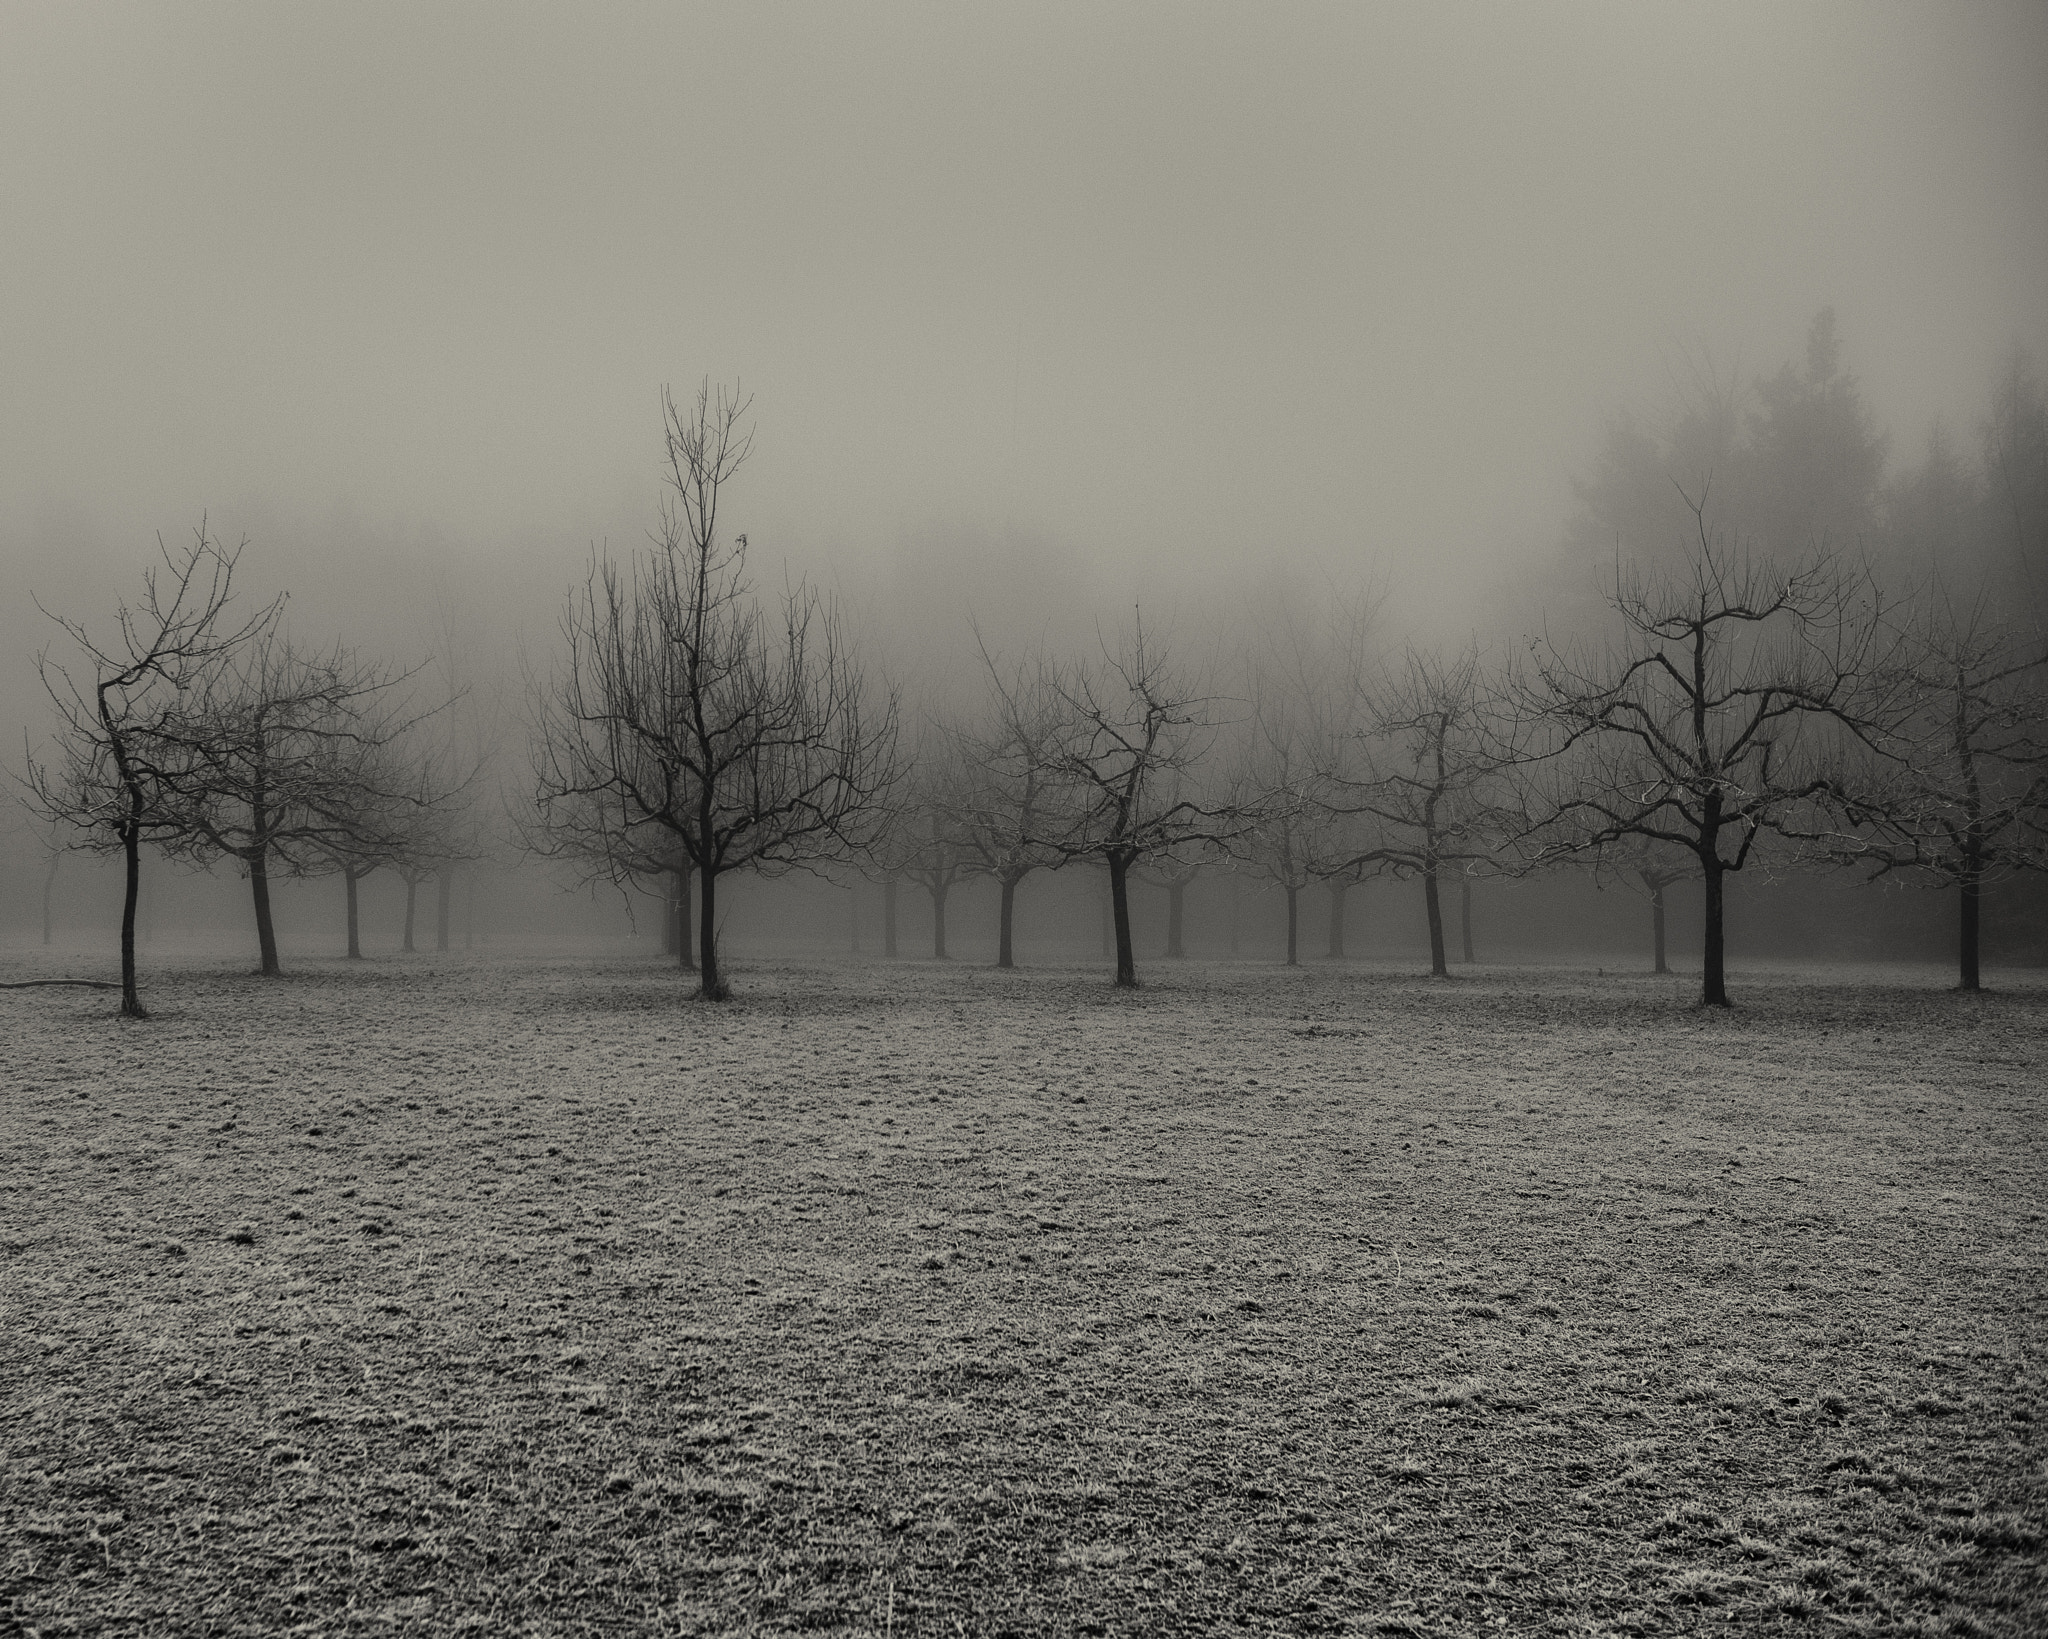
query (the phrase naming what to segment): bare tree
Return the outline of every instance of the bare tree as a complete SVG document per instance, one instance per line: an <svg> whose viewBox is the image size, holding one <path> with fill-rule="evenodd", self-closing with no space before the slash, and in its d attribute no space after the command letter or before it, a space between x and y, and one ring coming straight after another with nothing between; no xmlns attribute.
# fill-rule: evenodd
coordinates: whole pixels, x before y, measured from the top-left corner
<svg viewBox="0 0 2048 1639"><path fill-rule="evenodd" d="M295 876L324 874L345 856L360 863L400 852L416 818L434 799L418 782L417 771L393 748L431 712L414 711L403 690L412 673L391 670L340 644L325 652L305 653L288 638L268 629L215 665L156 735L184 759L169 787L167 808L177 824L173 847L204 865L232 858L250 880L262 975L280 973L270 890L274 869Z"/></svg>
<svg viewBox="0 0 2048 1639"><path fill-rule="evenodd" d="M1061 735L1051 763L1058 799L1049 809L1039 842L1063 860L1098 859L1108 871L1118 987L1137 985L1127 894L1128 874L1138 861L1207 846L1221 849L1243 832L1248 820L1226 802L1203 798L1195 776L1215 725L1210 703L1172 669L1162 644L1147 637L1140 620L1114 653L1105 647L1100 663L1055 672L1052 685L1064 707Z"/></svg>
<svg viewBox="0 0 2048 1639"><path fill-rule="evenodd" d="M41 653L38 670L61 719L54 762L29 761L27 779L32 802L44 815L82 830L84 847L123 853L126 874L121 932L122 1014L145 1018L136 986L135 933L142 842L174 842L184 837L188 820L178 795L192 759L177 730L194 698L243 646L265 639L283 602L281 596L232 629L223 626L235 566L246 542L230 551L218 547L202 522L190 547L176 556L158 542L166 576L147 569L140 606L120 605L118 645L100 646L79 622L53 615L95 674L88 685Z"/></svg>
<svg viewBox="0 0 2048 1639"><path fill-rule="evenodd" d="M1349 871L1372 865L1422 881L1433 976L1449 976L1439 881L1446 869L1461 874L1489 867L1496 860L1505 790L1503 777L1518 755L1499 732L1477 648L1469 648L1447 659L1410 648L1399 668L1357 681L1356 726L1326 774L1329 807L1369 823L1375 838L1338 867Z"/></svg>
<svg viewBox="0 0 2048 1639"><path fill-rule="evenodd" d="M1887 727L1873 742L1876 754L1850 789L1849 813L1865 827L1837 853L1870 862L1876 875L1906 869L1957 891L1959 989L1979 990L1981 905L1985 886L2018 871L2048 869L2048 648L1991 618L1981 601L1968 610L1955 609L1937 587L1891 666L1876 678L1874 711Z"/></svg>
<svg viewBox="0 0 2048 1639"><path fill-rule="evenodd" d="M847 858L864 844L897 779L894 695L875 701L829 600L802 585L789 592L771 621L745 579L746 537L721 538L718 515L722 492L750 452L746 398L706 385L688 410L663 394L670 494L650 550L622 569L600 555L562 617L566 656L540 707L534 754L537 803L542 811L600 801L626 834L665 832L699 873L700 991L707 999L725 996L716 942L717 879L730 870L775 868Z"/></svg>
<svg viewBox="0 0 2048 1639"><path fill-rule="evenodd" d="M1032 872L1055 865L1059 857L1041 838L1043 823L1055 798L1055 756L1060 746L1064 703L1043 664L1005 679L985 647L981 651L989 687L982 717L975 726L952 731L959 761L965 771L954 819L958 840L980 872L994 879L999 889L998 967L1014 967L1014 911L1017 888Z"/></svg>
<svg viewBox="0 0 2048 1639"><path fill-rule="evenodd" d="M1548 789L1538 798L1535 830L1549 856L1606 847L1630 836L1668 845L1695 860L1705 888L1702 1005L1725 1006L1725 877L1749 864L1759 839L1773 834L1806 840L1818 833L1809 805L1830 791L1838 731L1857 732L1860 700L1879 661L1882 625L1875 586L1823 553L1787 569L1714 538L1703 497L1693 504L1695 544L1685 568L1663 574L1617 569L1608 602L1621 624L1618 638L1603 653L1571 654L1543 642L1534 646L1535 672L1520 694L1527 715L1548 722L1558 734Z"/></svg>

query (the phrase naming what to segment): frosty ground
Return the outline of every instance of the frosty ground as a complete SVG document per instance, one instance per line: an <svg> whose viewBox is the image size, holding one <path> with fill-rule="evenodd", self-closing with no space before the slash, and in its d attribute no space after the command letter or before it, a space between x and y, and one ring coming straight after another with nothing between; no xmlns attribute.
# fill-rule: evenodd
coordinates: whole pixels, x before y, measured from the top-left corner
<svg viewBox="0 0 2048 1639"><path fill-rule="evenodd" d="M2000 973L1994 994L1957 996L1935 970L1737 972L1733 1013L1691 1008L1694 979L1497 967L1438 982L1379 966L1158 965L1124 995L1097 968L1004 972L952 964L752 963L727 1006L696 1004L660 962L493 956L317 963L268 983L218 959L146 972L151 1021L121 1022L101 992L1 992L0 1625L38 1633L952 1633L2038 1632L2043 1622L2043 1133L2048 983ZM0 959L0 979L49 971L26 950Z"/></svg>

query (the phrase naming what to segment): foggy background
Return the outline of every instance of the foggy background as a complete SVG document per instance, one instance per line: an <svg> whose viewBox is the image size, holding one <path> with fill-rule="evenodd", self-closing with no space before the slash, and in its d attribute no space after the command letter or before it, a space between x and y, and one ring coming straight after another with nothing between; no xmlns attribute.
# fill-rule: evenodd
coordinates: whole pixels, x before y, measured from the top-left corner
<svg viewBox="0 0 2048 1639"><path fill-rule="evenodd" d="M64 645L31 597L105 634L162 537L242 539L248 602L288 588L293 633L458 672L493 713L516 781L522 675L547 668L563 596L597 544L640 545L659 498L660 387L737 380L754 396L755 455L726 498L763 592L801 574L839 590L862 644L919 705L954 690L972 662L971 613L1000 647L1083 648L1138 600L1191 651L1229 642L1244 617L1384 585L1380 641L1511 641L1586 599L1595 562L1569 543L1616 418L1658 426L1703 375L1749 386L1802 359L1824 307L1896 479L1942 429L1966 457L2012 349L2048 362L2048 11L2037 5L930 8L88 7L3 4L0 17L0 709L9 772L50 730L34 654ZM1944 949L1945 898L1874 890L1853 928L1809 912L1848 882L1733 885L1732 953ZM1480 959L1547 948L1642 950L1642 902L1569 874L1479 888ZM630 930L616 894L576 897L503 858L456 909L462 936L616 939ZM735 949L851 945L847 892L792 882L728 884ZM143 928L250 942L245 893L229 874L195 880L149 859ZM1099 877L1071 870L1020 892L1019 960L1092 956ZM25 814L0 816L0 938L39 939L43 870ZM1421 944L1419 888L1378 882L1353 893L1351 954L1407 953ZM117 875L75 855L59 870L63 936L101 948L119 916ZM286 952L338 953L339 883L282 887ZM1230 883L1204 881L1190 895L1190 954L1228 952ZM991 955L993 887L955 896L953 954ZM1272 955L1277 896L1242 884L1239 953ZM365 946L389 951L399 885L365 884ZM1681 888L1672 952L1694 960L1696 888ZM1155 892L1138 888L1139 956L1156 955ZM879 889L859 888L864 952L879 949ZM1322 895L1305 896L1304 953L1323 948ZM905 889L903 953L919 951L921 897Z"/></svg>

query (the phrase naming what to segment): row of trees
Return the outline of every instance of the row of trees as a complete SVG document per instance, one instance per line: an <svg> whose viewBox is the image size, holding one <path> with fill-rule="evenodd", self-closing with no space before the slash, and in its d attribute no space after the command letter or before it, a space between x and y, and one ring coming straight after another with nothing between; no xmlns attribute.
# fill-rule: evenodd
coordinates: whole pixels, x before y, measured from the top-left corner
<svg viewBox="0 0 2048 1639"><path fill-rule="evenodd" d="M745 401L706 390L690 411L666 404L672 501L652 549L624 568L599 558L563 617L565 664L539 701L531 843L615 880L697 878L702 993L720 995L715 884L725 871L858 866L928 893L942 955L947 895L968 876L1000 885L999 963L1010 964L1015 889L1031 872L1090 862L1105 875L1120 986L1137 983L1127 893L1134 872L1154 870L1172 893L1199 864L1229 862L1266 877L1286 894L1294 960L1298 895L1311 883L1392 874L1421 882L1436 973L1447 972L1440 879L1577 861L1634 874L1654 897L1686 875L1704 884L1703 1001L1726 1005L1724 880L1759 859L1801 856L1931 874L1962 890L1962 984L1977 985L1976 906L1987 879L2044 863L2048 806L2044 651L1976 606L1960 611L1935 590L1902 611L1887 604L1872 573L1820 548L1788 562L1718 531L1706 492L1690 499L1691 546L1679 564L1616 570L1609 592L1613 635L1604 647L1539 642L1512 664L1408 651L1392 666L1366 666L1356 611L1337 641L1290 635L1226 678L1190 677L1136 617L1092 657L1005 662L983 647L986 696L974 713L928 715L906 736L896 697L867 683L829 602L798 588L771 619L746 585L743 536L723 545L716 530L720 492L746 458Z"/></svg>
<svg viewBox="0 0 2048 1639"><path fill-rule="evenodd" d="M1012 963L1014 894L1032 872L1086 863L1103 872L1120 985L1136 984L1127 886L1144 873L1169 891L1171 949L1186 881L1207 864L1255 872L1286 895L1292 962L1303 890L1391 875L1420 883L1436 973L1447 972L1442 880L1572 863L1632 877L1659 909L1671 883L1697 877L1705 894L1704 1001L1726 1004L1723 893L1729 873L1791 857L1920 874L1958 888L1962 984L1977 985L1977 911L1986 882L2044 863L2044 652L2038 632L1997 614L1990 592L1949 596L1938 582L1893 605L1870 567L1824 547L1736 534L1710 485L1679 493L1687 529L1683 552L1612 568L1604 642L1537 641L1506 659L1413 650L1375 660L1365 604L1318 628L1238 635L1194 673L1136 616L1086 656L981 654L985 690L971 707L907 715L894 691L862 667L833 601L802 585L765 604L747 580L747 538L722 528L721 501L752 448L744 398L707 387L686 405L664 396L668 491L650 547L622 562L598 553L562 611L559 664L531 689L531 782L511 817L519 844L592 880L654 888L668 907L671 946L710 998L726 993L717 940L720 878L730 871L863 870L930 895L942 954L947 894L972 875L1000 885L999 962ZM457 757L448 700L421 707L411 673L292 643L275 602L236 624L228 614L235 561L202 531L103 647L68 621L92 681L45 663L45 679L64 719L58 753L28 770L37 805L129 863L123 931L124 1009L135 1013L133 913L143 843L205 863L232 860L250 879L265 973L278 969L268 896L272 871L344 877L355 953L355 885L371 869L397 869L412 891L478 848L474 794L481 755ZM1833 354L1832 327L1818 320L1807 371L1770 382L1746 460L1791 438L1801 415L1837 427L1840 465L1871 451Z"/></svg>
<svg viewBox="0 0 2048 1639"><path fill-rule="evenodd" d="M360 956L357 886L371 872L389 867L407 882L406 940L410 949L417 888L475 850L461 833L469 776L456 769L451 745L430 733L437 710L419 705L410 686L417 674L383 666L344 646L308 649L285 631L283 596L240 619L230 613L240 547L225 550L202 526L182 553L159 546L163 565L146 573L141 603L119 608L113 637L102 642L78 622L57 616L84 665L78 668L40 656L41 675L62 723L50 756L28 759L26 785L30 801L47 819L73 827L82 847L121 854L126 866L121 941L122 1013L144 1017L136 976L135 929L143 845L206 867L230 861L249 881L263 974L281 971L270 898L273 876L341 875L346 884L348 954Z"/></svg>

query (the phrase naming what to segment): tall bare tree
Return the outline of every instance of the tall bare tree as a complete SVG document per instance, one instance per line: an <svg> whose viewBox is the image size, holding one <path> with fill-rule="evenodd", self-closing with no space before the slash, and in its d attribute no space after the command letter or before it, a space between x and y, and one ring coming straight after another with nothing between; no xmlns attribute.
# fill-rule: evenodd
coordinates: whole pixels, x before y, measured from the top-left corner
<svg viewBox="0 0 2048 1639"><path fill-rule="evenodd" d="M194 701L245 646L265 641L284 600L273 600L237 626L225 625L235 566L246 543L225 551L210 537L203 521L192 545L176 556L158 540L165 576L146 570L141 604L119 606L119 642L102 646L76 621L53 614L93 673L90 684L41 653L38 670L61 719L53 761L30 760L27 777L32 802L44 815L79 828L85 847L122 853L126 865L121 940L122 1014L146 1018L137 987L135 949L141 846L145 841L174 842L186 836L189 822L181 795L193 758L179 731Z"/></svg>
<svg viewBox="0 0 2048 1639"><path fill-rule="evenodd" d="M1606 650L1574 653L1540 642L1520 697L1527 714L1553 727L1555 765L1536 806L1537 835L1550 855L1610 846L1627 837L1665 844L1696 861L1705 893L1702 1005L1725 1006L1725 880L1750 862L1760 837L1812 838L1818 824L1809 806L1831 790L1841 732L1857 733L1868 684L1884 655L1880 597L1871 581L1821 551L1790 567L1751 554L1711 530L1703 494L1693 506L1695 536L1688 564L1668 572L1616 569L1609 600L1620 630Z"/></svg>
<svg viewBox="0 0 2048 1639"><path fill-rule="evenodd" d="M749 454L748 399L705 385L687 408L663 396L669 487L651 549L621 567L600 554L562 616L566 655L540 706L534 753L536 799L542 812L601 800L627 832L665 831L698 872L700 992L708 999L726 995L716 942L718 879L735 868L768 869L846 858L863 846L896 781L896 702L865 679L832 603L812 589L796 586L773 616L757 601L745 573L746 536L721 533L719 510L724 491Z"/></svg>

